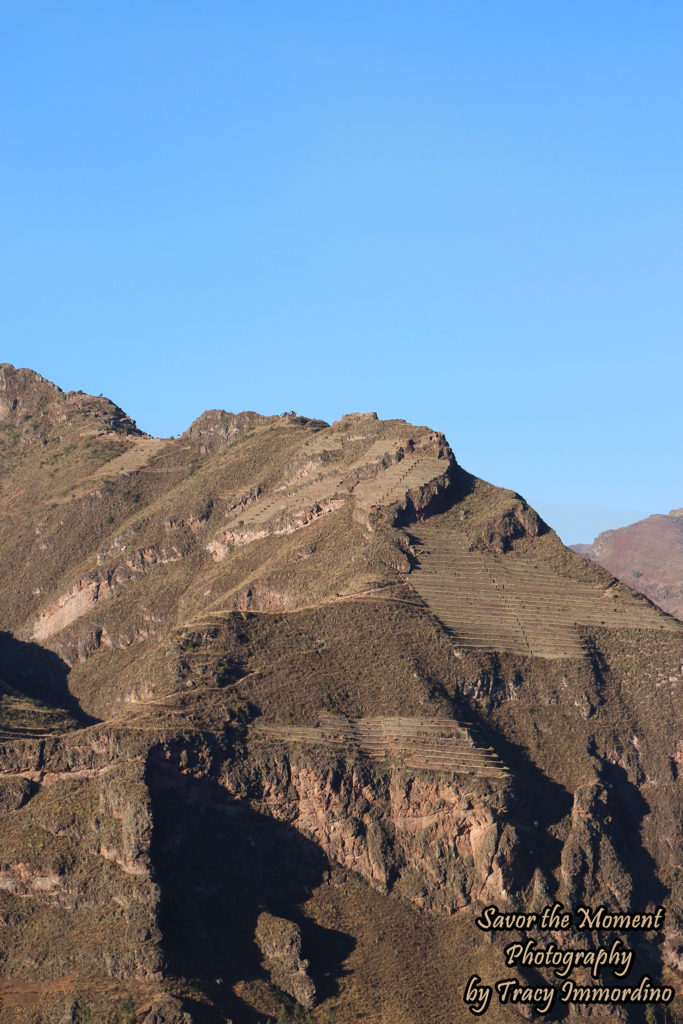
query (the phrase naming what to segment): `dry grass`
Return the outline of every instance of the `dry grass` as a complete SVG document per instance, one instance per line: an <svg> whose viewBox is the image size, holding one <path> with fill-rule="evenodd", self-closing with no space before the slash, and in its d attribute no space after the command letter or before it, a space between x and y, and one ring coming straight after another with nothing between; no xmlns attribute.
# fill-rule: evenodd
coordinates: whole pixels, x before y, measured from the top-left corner
<svg viewBox="0 0 683 1024"><path fill-rule="evenodd" d="M683 916L678 860L681 844L680 747L683 644L671 625L596 565L567 550L519 497L457 471L446 494L434 492L431 517L412 523L405 491L418 490L444 460L408 447L432 444L433 432L397 421L351 418L330 426L303 419L210 416L177 441L145 439L113 404L21 378L17 410L0 423L0 575L3 591L0 627L24 643L0 690L0 740L3 750L1 867L55 876L59 899L39 890L0 894L4 960L3 1019L28 1024L35 1006L63 1015L65 994L80 992L102 1022L129 990L140 1013L161 993L161 983L106 978L134 971L130 958L148 957L151 971L175 930L165 932L154 879L122 869L144 861L146 828L162 837L155 856L172 890L182 875L163 833L174 821L173 801L150 791L153 758L176 759L188 791L177 814L181 833L195 819L230 841L230 816L202 819L191 779L216 797L221 758L244 767L287 758L279 739L245 743L250 722L283 729L314 727L321 714L467 721L512 769L503 800L510 821L530 831L550 890L560 878L562 844L570 833L572 792L600 774L614 802L613 822L603 825L642 893L664 885L671 921ZM425 914L335 868L328 882L318 876L287 904L320 962L324 997L315 1022L334 1004L339 1022L449 1022L468 1019L461 993L469 973L501 977L500 944L485 942L467 914L448 920ZM237 1007L246 1024L277 1013L280 997L249 957L227 992L210 979L176 972L170 985L191 1004L198 1023L221 1021ZM78 588L94 585L104 593L40 646L29 644L36 622ZM503 610L528 642L513 650L467 647L463 639L502 637ZM344 500L336 510L296 520L337 490ZM442 588L419 585L430 566L424 551L435 537L435 581ZM226 918L216 917L216 941L246 949L249 941L222 936ZM324 770L330 754L319 747L308 755L311 770ZM238 829L238 859L249 867L250 848ZM206 877L223 869L210 851ZM262 897L247 886L250 915ZM248 527L264 536L234 542ZM105 721L84 729L83 712ZM440 619L462 643L455 648ZM486 1019L503 1020L495 1004Z"/></svg>

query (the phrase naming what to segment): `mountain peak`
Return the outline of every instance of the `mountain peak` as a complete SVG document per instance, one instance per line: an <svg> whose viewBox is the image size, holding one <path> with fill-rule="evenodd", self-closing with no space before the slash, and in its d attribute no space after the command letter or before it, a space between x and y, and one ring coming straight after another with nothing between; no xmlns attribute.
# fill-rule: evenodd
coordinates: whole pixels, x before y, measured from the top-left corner
<svg viewBox="0 0 683 1024"><path fill-rule="evenodd" d="M134 421L117 405L103 395L91 396L81 391L65 392L59 387L29 368L17 368L7 362L0 365L0 422L13 423L20 427L22 436L25 442L37 435L43 442L56 433L62 436L74 427L85 433L114 433L122 435L143 435Z"/></svg>

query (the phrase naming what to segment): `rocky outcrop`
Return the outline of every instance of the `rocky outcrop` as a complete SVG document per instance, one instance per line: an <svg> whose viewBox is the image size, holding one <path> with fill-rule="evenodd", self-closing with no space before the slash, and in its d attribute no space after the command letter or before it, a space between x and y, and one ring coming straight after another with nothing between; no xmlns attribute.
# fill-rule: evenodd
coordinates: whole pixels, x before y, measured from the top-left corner
<svg viewBox="0 0 683 1024"><path fill-rule="evenodd" d="M82 578L69 590L62 594L39 615L33 627L32 637L36 640L47 640L63 630L91 611L97 604L114 596L122 586L156 566L164 565L181 560L184 554L175 545L169 548L150 546L139 549L132 549L121 562L105 572L94 571L86 577ZM100 646L100 641L111 647L111 641L103 640L100 636L92 649ZM79 656L85 658L89 652L85 649Z"/></svg>
<svg viewBox="0 0 683 1024"><path fill-rule="evenodd" d="M293 514L274 515L272 520L262 527L249 529L243 529L238 525L231 529L224 531L206 546L214 561L220 562L232 551L270 536L281 536L291 534L311 524L322 517L336 511L344 505L344 498L331 497L316 502Z"/></svg>
<svg viewBox="0 0 683 1024"><path fill-rule="evenodd" d="M481 530L477 539L473 546L477 550L494 552L500 554L509 551L514 541L523 537L533 538L548 530L547 526L534 510L530 508L521 496L515 494L509 508L503 512L490 518Z"/></svg>
<svg viewBox="0 0 683 1024"><path fill-rule="evenodd" d="M13 414L20 415L26 414L33 415L64 394L61 389L30 369L16 368L9 363L0 364L0 421L6 419Z"/></svg>
<svg viewBox="0 0 683 1024"><path fill-rule="evenodd" d="M33 628L33 639L41 641L49 638L59 632L90 611L99 602L112 597L113 585L110 579L85 579L80 580L67 592L61 595L40 614Z"/></svg>
<svg viewBox="0 0 683 1024"><path fill-rule="evenodd" d="M28 427L27 439L31 436L44 438L61 424L68 424L72 419L90 421L102 433L142 435L135 422L110 400L101 396L96 398L80 392L64 392L58 387L30 369L16 368L9 363L0 364L0 422L23 421L24 430Z"/></svg>
<svg viewBox="0 0 683 1024"><path fill-rule="evenodd" d="M233 443L245 432L268 421L268 417L249 411L244 411L236 414L220 410L207 410L193 422L183 436L198 445L201 455L209 455L221 450Z"/></svg>
<svg viewBox="0 0 683 1024"><path fill-rule="evenodd" d="M293 922L263 911L258 918L255 933L255 941L263 956L264 965L274 985L291 996L302 1006L307 1009L313 1006L315 1001L315 987L307 972L309 961L301 958L301 929Z"/></svg>
<svg viewBox="0 0 683 1024"><path fill-rule="evenodd" d="M633 892L633 881L616 848L612 836L609 788L596 778L577 788L574 795L570 831L562 850L560 894L567 906L575 906L581 903L591 903L597 906L603 903L615 909L628 910Z"/></svg>
<svg viewBox="0 0 683 1024"><path fill-rule="evenodd" d="M319 845L331 861L358 873L380 891L397 893L423 908L451 914L468 906L473 900L502 901L524 881L525 867L517 861L518 837L504 810L509 783L464 777L462 782L411 774L399 769L384 771L359 762L330 769L283 757L279 760L252 758L247 769L235 767L227 769L223 784L233 794L279 820L289 822Z"/></svg>

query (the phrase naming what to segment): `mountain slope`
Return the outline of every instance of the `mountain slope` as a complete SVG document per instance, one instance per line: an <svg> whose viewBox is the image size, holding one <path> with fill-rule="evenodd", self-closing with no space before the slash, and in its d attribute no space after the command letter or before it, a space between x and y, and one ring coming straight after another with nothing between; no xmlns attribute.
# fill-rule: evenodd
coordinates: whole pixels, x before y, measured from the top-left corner
<svg viewBox="0 0 683 1024"><path fill-rule="evenodd" d="M473 924L483 905L538 910L555 900L635 911L666 903L666 931L629 939L653 977L661 970L677 986L682 964L680 688L683 677L683 626L564 545L518 494L493 487L461 469L443 435L428 428L357 413L330 425L301 417L208 411L177 440L148 439L108 400L64 394L31 372L2 367L0 542L2 660L0 890L3 1021L57 1021L86 1012L105 1022L130 997L144 1022L255 1022L297 999L321 1022L333 1007L340 1022L469 1020L462 991L473 972L489 983L509 973L502 956L511 934L487 935ZM509 1020L509 1008L492 1001L488 1020Z"/></svg>
<svg viewBox="0 0 683 1024"><path fill-rule="evenodd" d="M683 510L679 509L664 515L654 515L623 528L603 532L589 545L572 545L573 549L602 565L630 587L643 594L662 608L679 619L683 619Z"/></svg>

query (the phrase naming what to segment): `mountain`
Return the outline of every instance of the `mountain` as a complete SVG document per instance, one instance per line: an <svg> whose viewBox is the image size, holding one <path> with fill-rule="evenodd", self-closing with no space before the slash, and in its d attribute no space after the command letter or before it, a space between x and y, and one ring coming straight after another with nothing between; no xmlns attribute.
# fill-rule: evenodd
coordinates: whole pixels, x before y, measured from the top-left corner
<svg viewBox="0 0 683 1024"><path fill-rule="evenodd" d="M642 1020L643 1005L613 998L608 1009L561 1001L560 985L635 984L644 976L679 993L683 969L682 742L683 625L594 563L569 550L518 494L485 483L459 466L443 433L369 413L347 415L332 425L302 416L207 411L178 439L152 439L108 399L63 392L31 371L0 367L0 947L2 1024L138 1021L147 1024L250 1024L276 1018L415 1024L468 1021L477 986L490 986L486 1019L494 1024L539 1012L547 1019ZM550 956L585 950L563 981L545 961L505 963L522 942ZM621 979L589 965L599 946L633 952L631 970ZM581 905L602 914L651 914L646 918L582 927ZM564 927L539 928L543 910L558 905L573 916ZM487 928L489 905L519 917ZM513 977L521 987L495 991L495 981Z"/></svg>
<svg viewBox="0 0 683 1024"><path fill-rule="evenodd" d="M599 563L629 586L646 596L670 614L683 620L683 508L665 514L654 515L623 528L603 532L589 545L573 545L572 549Z"/></svg>

